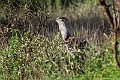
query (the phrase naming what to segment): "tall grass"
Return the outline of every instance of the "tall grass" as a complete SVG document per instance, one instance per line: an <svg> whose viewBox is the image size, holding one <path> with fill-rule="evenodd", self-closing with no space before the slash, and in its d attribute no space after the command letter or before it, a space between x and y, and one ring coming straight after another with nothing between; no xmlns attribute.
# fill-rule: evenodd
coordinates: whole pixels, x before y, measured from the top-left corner
<svg viewBox="0 0 120 80"><path fill-rule="evenodd" d="M109 28L109 26L101 11L101 9L95 4L97 3L92 4L91 2L86 3L88 4L83 4L79 3L75 5L71 5L67 8L66 9L62 8L58 11L51 8L47 8L44 4L43 6L44 7L33 10L32 11L30 6L34 6L26 3L27 7L23 6L19 8L19 12L14 11L10 12L11 9L6 6L4 8L0 8L3 15L0 16L0 26L1 31L0 34L1 41L0 60L0 79L3 80L37 80L57 80L55 79L62 80L93 80L100 79L98 80L107 79L119 79L120 74L119 73L120 71L115 69L114 67L112 54L113 53L111 43L104 38L103 33L105 33L108 35L112 34ZM58 26L55 20L50 20L55 18L59 16L63 16L67 18L68 20L67 25L72 35L77 37L84 38L89 42L90 48L87 48L83 50L74 50L71 52L67 51L64 46L64 43L59 32ZM11 13L15 15L10 16Z"/></svg>
<svg viewBox="0 0 120 80"><path fill-rule="evenodd" d="M105 46L98 48L100 46L94 45L92 45L91 48L87 48L83 50L73 50L72 52L68 52L65 48L62 40L59 33L58 34L55 38L54 40L50 41L46 38L42 36L38 35L39 36L34 36L32 40L31 41L28 37L28 33L25 33L23 37L19 38L17 35L13 36L8 42L7 48L0 51L0 66L1 64L0 71L0 78L3 80L9 79L20 80L32 80L30 79L39 80L44 80L48 79L52 80L55 79L61 80L61 79L65 80L68 79L66 80L72 79L70 80L77 79L87 79L91 80L102 79L112 79L110 78L117 79L119 75L120 77L119 71L114 68L112 53L112 49L111 45L108 45L109 48L104 48ZM108 43L103 43L106 44Z"/></svg>

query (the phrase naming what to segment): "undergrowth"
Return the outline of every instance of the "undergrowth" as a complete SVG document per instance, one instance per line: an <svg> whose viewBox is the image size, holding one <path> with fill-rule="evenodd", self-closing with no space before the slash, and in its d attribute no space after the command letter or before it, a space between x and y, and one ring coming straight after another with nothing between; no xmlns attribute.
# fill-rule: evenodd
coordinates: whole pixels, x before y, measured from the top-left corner
<svg viewBox="0 0 120 80"><path fill-rule="evenodd" d="M27 3L21 4L19 10L17 7L14 11L13 5L9 4L4 6L1 8L0 25L1 23L0 32L0 67L0 80L105 80L119 80L120 72L120 70L115 68L114 66L113 57L113 48L110 42L104 39L103 33L105 33L109 36L111 34L108 23L107 24L106 20L103 15L101 9L96 5L96 1L91 1L93 2L89 2L86 4L77 3L74 5L70 5L68 8L64 9L60 9L59 11L51 9L51 7L48 7L48 11L44 4L43 8L39 7L36 7L35 11L32 11L31 6L35 6L31 3L31 4ZM83 50L75 50L75 49L71 52L70 52L65 49L63 40L61 38L60 33L56 33L58 32L58 25L54 22L56 21L49 21L48 18L55 18L59 16L63 16L67 18L68 18L69 25L68 25L72 35L77 37L84 38L89 42L91 47L87 48ZM17 8L19 11L15 12ZM118 48L120 52L120 45ZM94 2L94 4L91 3ZM119 59L120 61L120 56Z"/></svg>
<svg viewBox="0 0 120 80"><path fill-rule="evenodd" d="M25 37L20 38L16 35L12 37L9 41L7 48L0 51L1 68L0 73L1 71L1 79L5 80L8 79L16 80L21 79L29 80L32 79L40 79L45 78L42 76L50 77L48 78L55 79L65 77L75 76L76 74L80 74L84 72L83 69L85 61L85 55L82 51L81 53L79 52L74 51L73 53L66 51L62 41L59 36L59 34L53 41L49 42L48 40L41 36L35 36L32 40L31 42L28 36L27 38L28 34L27 32L24 36Z"/></svg>
<svg viewBox="0 0 120 80"><path fill-rule="evenodd" d="M111 80L111 79L118 80L120 75L120 70L116 69L115 70L112 54L110 48L107 49L107 48L103 51L96 51L96 47L97 48L95 45L90 48L91 49L78 50L74 50L71 52L67 51L64 46L63 44L64 44L61 38L59 32L58 34L53 41L50 41L42 36L38 35L39 36L34 36L32 40L31 41L28 37L29 33L25 33L23 37L20 38L16 35L11 38L8 42L8 44L7 48L1 50L0 53L0 79L3 80L32 80L57 80L97 80L95 79L100 80L106 79Z"/></svg>

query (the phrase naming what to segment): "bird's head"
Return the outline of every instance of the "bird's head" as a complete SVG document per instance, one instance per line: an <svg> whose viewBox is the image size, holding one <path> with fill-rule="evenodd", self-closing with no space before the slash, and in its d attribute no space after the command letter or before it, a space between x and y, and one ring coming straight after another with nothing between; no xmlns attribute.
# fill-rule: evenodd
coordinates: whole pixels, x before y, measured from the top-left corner
<svg viewBox="0 0 120 80"><path fill-rule="evenodd" d="M57 17L56 20L56 22L61 23L62 22L66 23L67 19L64 17Z"/></svg>

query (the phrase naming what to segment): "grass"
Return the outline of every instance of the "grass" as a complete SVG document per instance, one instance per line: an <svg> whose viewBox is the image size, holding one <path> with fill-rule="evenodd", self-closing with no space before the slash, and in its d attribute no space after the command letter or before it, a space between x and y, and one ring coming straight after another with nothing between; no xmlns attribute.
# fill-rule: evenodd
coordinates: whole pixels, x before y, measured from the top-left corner
<svg viewBox="0 0 120 80"><path fill-rule="evenodd" d="M0 24L2 24L0 29L5 34L0 33L1 44L0 55L0 80L49 80L102 80L119 80L120 72L120 70L115 68L113 60L113 52L111 43L107 40L105 38L102 33L106 33L108 35L112 34L112 32L110 32L109 25L103 15L100 8L96 4L90 5L92 4L81 5L79 2L76 7L72 5L65 10L63 9L59 10L58 12L54 10L48 8L48 11L43 9L42 11L38 10L37 12L28 12L23 8L25 7L20 8L19 13L13 11L14 15L10 18L6 18L6 16L10 16L10 15L6 13L6 9L10 10L5 7L5 10L1 9L3 16L0 16L1 21ZM59 16L63 16L67 18L68 18L68 28L70 29L72 36L76 36L81 38L85 38L89 43L91 47L83 50L74 50L71 52L67 51L64 46L64 43L59 32L57 23L51 19L58 17ZM45 17L46 15L47 17L51 16L50 18L46 20ZM12 20L12 24L8 24L11 22ZM45 16L40 16L43 15Z"/></svg>
<svg viewBox="0 0 120 80"><path fill-rule="evenodd" d="M112 45L110 48L102 49L102 51L98 50L96 52L97 46L95 45L88 49L77 51L79 50L75 50L71 52L69 52L64 48L62 39L61 38L59 32L58 34L53 41L50 41L41 36L35 36L32 40L32 41L27 37L25 37L29 34L27 33L21 38L17 37L17 35L12 37L9 41L8 44L7 48L0 51L0 62L1 67L0 72L1 72L0 76L2 80L9 79L15 80L20 79L30 80L32 79L36 80L43 79L57 80L55 79L62 80L94 80L98 79L101 80L106 79L110 80L113 79L117 80L118 79L120 75L119 73L119 69L116 69L114 65L113 58L111 50L107 50L110 49L112 49Z"/></svg>

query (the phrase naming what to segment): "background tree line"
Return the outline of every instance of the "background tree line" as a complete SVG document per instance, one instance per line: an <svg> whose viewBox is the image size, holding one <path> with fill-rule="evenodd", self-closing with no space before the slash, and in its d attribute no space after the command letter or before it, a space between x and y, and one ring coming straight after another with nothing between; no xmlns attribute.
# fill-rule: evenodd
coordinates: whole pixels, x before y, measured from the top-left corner
<svg viewBox="0 0 120 80"><path fill-rule="evenodd" d="M8 4L8 2L14 3L12 4L16 7L17 7L22 3L32 2L33 4L37 4L37 6L41 6L42 4L46 3L52 6L53 7L57 8L56 9L60 6L69 7L67 6L72 5L78 3L78 2L84 4L92 0L1 0L0 1L0 5L4 4ZM94 1L96 0L93 0Z"/></svg>

